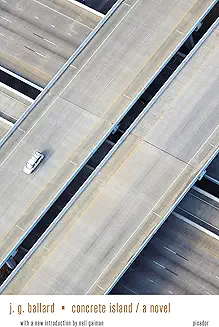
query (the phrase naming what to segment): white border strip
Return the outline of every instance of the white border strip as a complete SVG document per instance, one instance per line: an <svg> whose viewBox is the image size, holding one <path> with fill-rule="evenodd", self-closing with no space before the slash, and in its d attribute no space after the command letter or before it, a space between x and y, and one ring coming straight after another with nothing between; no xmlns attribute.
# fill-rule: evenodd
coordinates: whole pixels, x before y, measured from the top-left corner
<svg viewBox="0 0 219 327"><path fill-rule="evenodd" d="M31 98L16 90L1 82L0 83L0 87L2 87L11 92L28 101L31 103L35 102L33 101L35 100Z"/></svg>
<svg viewBox="0 0 219 327"><path fill-rule="evenodd" d="M219 198L218 198L211 194L203 190L196 186L193 186L192 189L201 194L213 200L214 201L219 203Z"/></svg>
<svg viewBox="0 0 219 327"><path fill-rule="evenodd" d="M219 236L210 231L194 222L183 216L175 212L172 213L172 214L179 219L180 219L185 222L201 231L205 233L211 237L215 238L215 239L219 240ZM213 227L215 227L214 225Z"/></svg>
<svg viewBox="0 0 219 327"><path fill-rule="evenodd" d="M219 180L216 179L206 174L205 173L205 178L209 180L218 185L219 185Z"/></svg>
<svg viewBox="0 0 219 327"><path fill-rule="evenodd" d="M13 123L9 121L2 117L0 117L0 121L10 126L11 128L14 124Z"/></svg>
<svg viewBox="0 0 219 327"><path fill-rule="evenodd" d="M40 90L38 91L43 91L43 88L37 85L22 77L16 74L5 68L1 66L0 65L0 70L10 75L23 82L33 87L34 88Z"/></svg>
<svg viewBox="0 0 219 327"><path fill-rule="evenodd" d="M85 5L77 1L73 0L67 0L67 1L72 3L77 6L83 8L81 9L85 9L87 11L91 12L91 13L96 15L102 18L105 16L105 15Z"/></svg>

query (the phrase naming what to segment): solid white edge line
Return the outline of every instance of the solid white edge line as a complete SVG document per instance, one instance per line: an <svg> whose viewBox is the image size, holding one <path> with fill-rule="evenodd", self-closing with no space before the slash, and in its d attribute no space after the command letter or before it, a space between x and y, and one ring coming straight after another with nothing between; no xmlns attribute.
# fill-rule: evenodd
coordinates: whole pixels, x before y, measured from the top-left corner
<svg viewBox="0 0 219 327"><path fill-rule="evenodd" d="M219 202L219 199L213 195L203 190L196 186L193 186L192 189L201 194L202 194L207 197L211 199L216 202Z"/></svg>
<svg viewBox="0 0 219 327"><path fill-rule="evenodd" d="M171 213L176 217L192 226L208 235L211 237L216 238L214 239L219 240L219 236L215 234L203 227L190 220L179 214L175 212Z"/></svg>
<svg viewBox="0 0 219 327"><path fill-rule="evenodd" d="M5 119L1 117L0 116L0 121L12 127L14 124Z"/></svg>
<svg viewBox="0 0 219 327"><path fill-rule="evenodd" d="M0 87L2 87L13 93L26 100L32 103L34 102L34 99L31 98L16 90L1 82L0 83Z"/></svg>
<svg viewBox="0 0 219 327"><path fill-rule="evenodd" d="M105 16L105 15L85 5L80 3L80 2L73 0L67 0L67 1L72 3L77 6L83 8L81 9L85 9L87 11L91 12L91 13L96 15L102 18Z"/></svg>
<svg viewBox="0 0 219 327"><path fill-rule="evenodd" d="M33 87L34 88L40 90L38 91L43 91L43 88L37 85L22 77L1 66L0 65L0 70L12 76Z"/></svg>

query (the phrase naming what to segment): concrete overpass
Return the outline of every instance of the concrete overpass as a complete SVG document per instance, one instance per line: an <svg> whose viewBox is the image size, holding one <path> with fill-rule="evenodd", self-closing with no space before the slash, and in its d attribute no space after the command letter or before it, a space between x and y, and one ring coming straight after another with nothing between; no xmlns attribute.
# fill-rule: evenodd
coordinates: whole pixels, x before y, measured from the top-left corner
<svg viewBox="0 0 219 327"><path fill-rule="evenodd" d="M123 3L90 42L83 52L78 56L74 62L78 69L70 66L51 90L19 126L4 145L1 150L0 166L1 172L1 225L0 258L3 263L12 249L16 247L41 217L62 188L73 178L107 136L116 126L130 106L162 68L166 60L176 52L179 45L189 34L196 27L198 19L206 13L214 2L210 1L198 2L192 0L183 6L181 1L176 6L174 0L170 0L171 11L164 1L162 11L151 3L142 1ZM28 178L22 172L23 167L31 154L36 148L45 152L46 158L39 171ZM136 24L136 17L140 18L141 24Z"/></svg>
<svg viewBox="0 0 219 327"><path fill-rule="evenodd" d="M165 90L163 94L157 96L157 101L153 101L146 107L138 124L134 123L124 135L124 142L115 146L112 152L118 149L86 189L58 222L62 215L57 217L56 226L44 240L44 236L33 249L32 255L26 263L21 262L14 272L15 276L3 293L8 294L104 294L110 289L118 276L137 254L140 248L145 245L163 222L182 196L196 180L201 172L218 151L219 143L219 121L217 89L219 85L218 74L218 20L210 34L200 48L196 47L188 58L189 60L183 68L184 62L179 68L180 72L169 81L161 91Z"/></svg>

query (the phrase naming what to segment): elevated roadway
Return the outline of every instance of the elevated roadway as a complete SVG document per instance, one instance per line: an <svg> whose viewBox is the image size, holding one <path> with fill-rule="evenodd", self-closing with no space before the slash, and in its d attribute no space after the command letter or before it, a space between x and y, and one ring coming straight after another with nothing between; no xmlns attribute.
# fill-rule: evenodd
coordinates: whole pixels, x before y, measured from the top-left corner
<svg viewBox="0 0 219 327"><path fill-rule="evenodd" d="M2 187L0 191L0 262L6 260L12 248L16 247L32 227L41 217L49 203L54 199L61 188L76 174L98 146L117 125L134 98L140 95L144 88L158 73L166 59L176 51L179 44L196 25L198 20L209 8L215 2L209 1L181 1L176 4L174 0L169 0L169 5L163 0L158 9L152 1L129 1L128 5L123 3L77 58L74 63L79 69L70 66L58 81L2 147L0 157L0 183ZM22 170L28 159L37 148L45 153L45 160L36 172L30 176L25 175Z"/></svg>
<svg viewBox="0 0 219 327"><path fill-rule="evenodd" d="M182 196L194 182L204 167L218 151L219 143L219 125L218 98L217 91L219 86L218 71L218 60L219 50L218 45L219 29L217 20L215 29L187 63L169 85L165 85L166 89L154 104L150 103L145 109L145 115L87 188L70 208L45 239L40 246L33 249L32 255L26 263L21 262L14 272L15 276L6 288L3 294L103 294L108 292L122 270L126 269L127 265L137 254L142 245L147 243ZM0 249L10 249L2 241ZM12 237L7 235L6 239L11 242ZM40 170L33 178L40 175ZM91 110L93 103L89 102ZM69 91L66 95L72 96ZM14 230L13 237L17 235Z"/></svg>
<svg viewBox="0 0 219 327"><path fill-rule="evenodd" d="M6 1L1 1L0 8L0 59L1 65L15 72L41 86L45 86L58 70L65 62L93 29L102 18L67 1L32 0L28 1L8 0Z"/></svg>

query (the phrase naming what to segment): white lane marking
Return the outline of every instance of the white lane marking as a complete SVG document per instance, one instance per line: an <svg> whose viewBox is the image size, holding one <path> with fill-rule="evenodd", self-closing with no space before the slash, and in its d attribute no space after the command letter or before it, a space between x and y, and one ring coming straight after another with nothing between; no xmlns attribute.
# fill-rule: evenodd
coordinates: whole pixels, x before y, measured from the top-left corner
<svg viewBox="0 0 219 327"><path fill-rule="evenodd" d="M171 294L173 294L173 292L169 290L167 291Z"/></svg>
<svg viewBox="0 0 219 327"><path fill-rule="evenodd" d="M214 148L216 146L211 143L208 144Z"/></svg>
<svg viewBox="0 0 219 327"><path fill-rule="evenodd" d="M109 86L116 77L115 75L107 84L105 87L105 89Z"/></svg>
<svg viewBox="0 0 219 327"><path fill-rule="evenodd" d="M72 3L77 6L83 8L81 9L85 9L85 10L90 12L102 18L105 16L105 15L85 5L77 1L73 0L67 0L67 1Z"/></svg>
<svg viewBox="0 0 219 327"><path fill-rule="evenodd" d="M55 28L55 25L51 24L52 27Z"/></svg>
<svg viewBox="0 0 219 327"><path fill-rule="evenodd" d="M131 7L131 5L126 3L127 2L124 2L122 3L130 7Z"/></svg>
<svg viewBox="0 0 219 327"><path fill-rule="evenodd" d="M133 33L136 28L137 27L134 27L131 32L127 35L127 38Z"/></svg>
<svg viewBox="0 0 219 327"><path fill-rule="evenodd" d="M131 289L126 286L122 284L120 284L121 286L133 293L137 295L139 294L137 293Z"/></svg>
<svg viewBox="0 0 219 327"><path fill-rule="evenodd" d="M94 76L92 79L93 80L98 76L102 69L100 69Z"/></svg>
<svg viewBox="0 0 219 327"><path fill-rule="evenodd" d="M211 295L212 295L212 294L206 291L205 292L206 294Z"/></svg>
<svg viewBox="0 0 219 327"><path fill-rule="evenodd" d="M46 56L36 51L34 51L35 53L42 57L47 58Z"/></svg>
<svg viewBox="0 0 219 327"><path fill-rule="evenodd" d="M164 246L164 248L173 253L176 254L176 252L172 250L167 247Z"/></svg>
<svg viewBox="0 0 219 327"><path fill-rule="evenodd" d="M4 37L4 36L1 32L0 35Z"/></svg>
<svg viewBox="0 0 219 327"><path fill-rule="evenodd" d="M153 212L154 214L160 218L161 218L163 217L155 212Z"/></svg>
<svg viewBox="0 0 219 327"><path fill-rule="evenodd" d="M76 20L56 10L36 0L31 0L53 11L53 12L57 12L56 13L63 16L63 17L67 17L66 18L71 20L91 30L94 29L90 27L80 22L79 22Z"/></svg>
<svg viewBox="0 0 219 327"><path fill-rule="evenodd" d="M72 65L69 66L75 68L73 69L78 69L76 66Z"/></svg>
<svg viewBox="0 0 219 327"><path fill-rule="evenodd" d="M73 36L69 33L68 34L69 36Z"/></svg>
<svg viewBox="0 0 219 327"><path fill-rule="evenodd" d="M79 35L79 33L73 30L71 32L77 35ZM72 34L68 33L68 34L72 36Z"/></svg>
<svg viewBox="0 0 219 327"><path fill-rule="evenodd" d="M53 42L45 38L44 39L45 41L52 44L56 46L57 45Z"/></svg>
<svg viewBox="0 0 219 327"><path fill-rule="evenodd" d="M199 148L183 169L163 194L155 204L153 207L141 222L137 227L133 233L131 234L123 245L103 270L98 277L93 283L90 287L86 293L87 294L100 278L112 263L118 255L123 249L130 240L136 233L148 217L153 211L154 209L167 193L175 183L181 176L184 172L189 166L192 161L195 157L200 151L203 147L217 130L219 127L219 123L218 125L207 138L200 148ZM215 234L211 233L214 237L215 237ZM137 0L136 4L138 2ZM7 159L6 157L5 161ZM191 223L190 220L189 223Z"/></svg>
<svg viewBox="0 0 219 327"><path fill-rule="evenodd" d="M166 269L166 267L162 265L155 261L152 262L164 269Z"/></svg>
<svg viewBox="0 0 219 327"><path fill-rule="evenodd" d="M35 19L39 19L36 15L35 18Z"/></svg>
<svg viewBox="0 0 219 327"><path fill-rule="evenodd" d="M17 8L18 10L23 11L23 9L19 8Z"/></svg>
<svg viewBox="0 0 219 327"><path fill-rule="evenodd" d="M4 0L1 1L6 3L6 1Z"/></svg>
<svg viewBox="0 0 219 327"><path fill-rule="evenodd" d="M98 287L104 291L105 291L105 289L99 285L97 284Z"/></svg>
<svg viewBox="0 0 219 327"><path fill-rule="evenodd" d="M21 132L25 133L25 131L19 127L18 126L18 130L23 131Z"/></svg>
<svg viewBox="0 0 219 327"><path fill-rule="evenodd" d="M140 46L145 42L150 35L149 33L139 45Z"/></svg>
<svg viewBox="0 0 219 327"><path fill-rule="evenodd" d="M153 283L154 283L154 281L150 279L148 280Z"/></svg>
<svg viewBox="0 0 219 327"><path fill-rule="evenodd" d="M16 225L16 227L22 230L23 232L24 230L24 229L18 225Z"/></svg>
<svg viewBox="0 0 219 327"><path fill-rule="evenodd" d="M125 94L122 94L123 96L131 100L133 99Z"/></svg>
<svg viewBox="0 0 219 327"><path fill-rule="evenodd" d="M0 16L0 18L1 18L6 21L11 23L13 22L8 19L2 16Z"/></svg>
<svg viewBox="0 0 219 327"><path fill-rule="evenodd" d="M43 244L42 247L48 251L49 251L48 247L47 249Z"/></svg>
<svg viewBox="0 0 219 327"><path fill-rule="evenodd" d="M218 280L219 278L218 276L217 276L216 277Z"/></svg>
<svg viewBox="0 0 219 327"><path fill-rule="evenodd" d="M174 30L180 34L184 35L184 33L176 29Z"/></svg>

